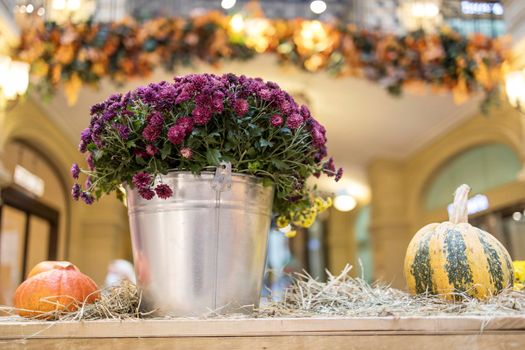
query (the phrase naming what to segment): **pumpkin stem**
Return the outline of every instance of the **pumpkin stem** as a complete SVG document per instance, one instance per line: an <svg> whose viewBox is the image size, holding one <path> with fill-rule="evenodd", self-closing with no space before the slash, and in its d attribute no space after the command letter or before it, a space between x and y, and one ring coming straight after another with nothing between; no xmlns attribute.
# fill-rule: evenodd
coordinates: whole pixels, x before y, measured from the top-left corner
<svg viewBox="0 0 525 350"><path fill-rule="evenodd" d="M464 184L457 188L455 192L454 199L451 212L449 215L449 221L453 223L453 224L466 223L468 222L468 210L467 206L468 196L471 189L468 185Z"/></svg>

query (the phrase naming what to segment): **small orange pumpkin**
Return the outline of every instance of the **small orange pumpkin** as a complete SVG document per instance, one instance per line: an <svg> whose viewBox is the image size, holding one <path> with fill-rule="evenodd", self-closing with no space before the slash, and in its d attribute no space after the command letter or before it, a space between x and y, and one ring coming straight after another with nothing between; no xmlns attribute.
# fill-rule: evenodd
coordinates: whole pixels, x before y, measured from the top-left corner
<svg viewBox="0 0 525 350"><path fill-rule="evenodd" d="M74 265L70 264L55 265L55 268L48 271L39 273L29 278L18 287L15 293L14 300L14 306L19 309L19 315L26 317L38 317L45 313L53 311L74 311L78 308L78 304L83 302L92 303L101 297L96 283L89 277L79 271Z"/></svg>
<svg viewBox="0 0 525 350"><path fill-rule="evenodd" d="M33 267L31 271L29 273L27 277L28 278L29 278L37 274L61 267L65 267L70 265L74 267L75 270L80 271L75 265L67 261L42 261Z"/></svg>

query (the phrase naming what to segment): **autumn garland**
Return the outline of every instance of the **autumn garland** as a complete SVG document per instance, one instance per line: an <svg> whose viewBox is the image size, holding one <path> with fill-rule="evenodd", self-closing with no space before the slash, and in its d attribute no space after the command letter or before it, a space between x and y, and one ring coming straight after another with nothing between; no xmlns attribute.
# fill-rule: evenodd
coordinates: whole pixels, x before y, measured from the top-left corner
<svg viewBox="0 0 525 350"><path fill-rule="evenodd" d="M172 72L177 65L189 65L198 60L214 65L223 60L247 60L259 53L274 53L281 63L289 63L311 72L326 71L335 76L355 76L378 82L392 94L397 95L409 88L428 84L435 90L453 92L456 102L461 103L474 92L483 91L487 97L493 96L501 79L501 66L507 53L502 40L487 38L479 34L467 39L450 30L444 30L436 34L427 34L420 31L400 36L359 29L352 25L337 25L306 20L246 19L244 28L254 27L250 21L257 21L257 33L232 27L230 17L214 11L201 16L188 18L159 18L140 23L128 20L114 23L86 23L58 25L54 23L40 23L24 28L17 57L31 63L31 70L35 87L45 96L51 96L62 82L70 103L74 103L81 85L96 85L106 77L118 84L123 83L131 78L148 76L159 65Z"/></svg>

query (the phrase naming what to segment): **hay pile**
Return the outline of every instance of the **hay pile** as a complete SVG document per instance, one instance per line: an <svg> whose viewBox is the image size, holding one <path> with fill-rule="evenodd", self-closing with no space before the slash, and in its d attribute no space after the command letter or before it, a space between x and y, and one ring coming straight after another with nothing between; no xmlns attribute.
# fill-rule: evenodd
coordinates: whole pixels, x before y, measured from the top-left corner
<svg viewBox="0 0 525 350"><path fill-rule="evenodd" d="M495 316L521 314L525 313L525 292L518 292L509 289L483 302L467 296L460 296L454 301L447 301L434 295L422 295L414 296L383 284L369 284L362 279L349 277L351 266L347 265L340 275L334 276L330 274L327 282L319 282L307 274L296 274L291 285L285 292L280 301L270 301L259 308L251 317L261 318L270 317L326 317L335 316L358 317L454 315L474 315ZM141 294L132 283L123 283L122 285L102 290L102 298L93 304L83 304L74 312L52 312L40 315L38 319L67 320L130 319L154 318L154 310L146 312L140 310ZM203 318L244 318L250 316L242 315L222 315L219 310L203 316ZM14 308L0 307L0 311L7 312L12 315L17 315Z"/></svg>
<svg viewBox="0 0 525 350"><path fill-rule="evenodd" d="M525 292L518 292L509 289L487 300L482 301L463 295L457 295L456 301L448 301L433 295L423 295L413 296L403 291L392 288L384 284L375 284L371 285L362 279L349 277L351 266L347 265L339 276L334 276L328 273L328 282L319 282L306 274L297 274L293 280L292 284L285 292L281 301L272 302L260 308L257 313L257 317L305 317L328 316L367 317L396 316L465 315L483 315L490 316L519 314L525 312Z"/></svg>
<svg viewBox="0 0 525 350"><path fill-rule="evenodd" d="M31 319L46 320L58 320L62 321L83 320L118 319L135 319L148 317L152 312L142 312L139 307L141 303L142 295L138 290L135 285L129 282L123 282L121 285L107 288L101 290L101 298L94 303L90 304L86 303L76 303L78 308L75 312L57 311L51 311L46 313L42 313ZM19 310L13 307L5 307L0 307L0 312L12 316L16 316ZM4 320L14 319L7 316ZM52 304L57 302L49 301Z"/></svg>

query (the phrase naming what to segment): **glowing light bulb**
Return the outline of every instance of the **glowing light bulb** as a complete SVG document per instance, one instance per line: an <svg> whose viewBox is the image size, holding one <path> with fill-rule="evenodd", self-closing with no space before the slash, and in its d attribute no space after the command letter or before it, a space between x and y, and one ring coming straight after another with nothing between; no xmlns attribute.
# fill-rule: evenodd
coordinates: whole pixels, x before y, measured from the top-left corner
<svg viewBox="0 0 525 350"><path fill-rule="evenodd" d="M505 84L507 96L510 104L514 107L519 107L517 106L525 107L525 73L522 71L516 71L510 73L506 75L505 80Z"/></svg>
<svg viewBox="0 0 525 350"><path fill-rule="evenodd" d="M34 6L32 4L28 4L26 7L26 12L29 14L33 12L34 10Z"/></svg>
<svg viewBox="0 0 525 350"><path fill-rule="evenodd" d="M66 7L66 0L53 0L52 4L52 8L55 10L64 10Z"/></svg>
<svg viewBox="0 0 525 350"><path fill-rule="evenodd" d="M80 0L68 0L67 2L67 6L68 10L73 11L78 10L80 8L81 2Z"/></svg>
<svg viewBox="0 0 525 350"><path fill-rule="evenodd" d="M230 9L234 7L236 3L236 0L222 0L221 3L221 7L226 10Z"/></svg>
<svg viewBox="0 0 525 350"><path fill-rule="evenodd" d="M428 2L416 2L416 3L412 5L412 14L414 17L421 18L431 18L436 17L439 13L439 8L436 3Z"/></svg>
<svg viewBox="0 0 525 350"><path fill-rule="evenodd" d="M243 31L244 29L244 20L241 14L236 14L231 18L230 22L230 26L233 31L239 33Z"/></svg>
<svg viewBox="0 0 525 350"><path fill-rule="evenodd" d="M335 197L334 202L334 207L338 210L343 212L347 212L352 210L353 209L357 206L357 202L355 198L352 196L348 194L340 194Z"/></svg>
<svg viewBox="0 0 525 350"><path fill-rule="evenodd" d="M310 9L313 13L318 14L324 13L327 8L327 4L322 0L315 0L310 3Z"/></svg>

